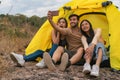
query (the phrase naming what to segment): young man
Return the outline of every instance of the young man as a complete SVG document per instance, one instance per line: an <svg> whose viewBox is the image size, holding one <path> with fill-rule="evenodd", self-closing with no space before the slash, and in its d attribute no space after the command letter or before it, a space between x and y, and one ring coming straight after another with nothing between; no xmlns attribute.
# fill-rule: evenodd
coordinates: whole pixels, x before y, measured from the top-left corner
<svg viewBox="0 0 120 80"><path fill-rule="evenodd" d="M78 26L79 20L79 16L75 14L73 14L69 16L70 24L70 28L62 28L57 25L52 21L52 17L51 12L48 12L48 19L53 28L58 31L63 35L65 35L65 36L67 43L66 50L64 49L56 51L55 52L52 58L52 60L49 54L47 53L44 54L43 57L47 66L49 69L50 70L55 70L56 68L54 64L61 59L61 63L59 68L62 72L63 71L72 64L74 64L80 61L81 58L83 53L83 46L81 40L81 36L82 36L80 32L80 30ZM61 57L62 55L62 59Z"/></svg>

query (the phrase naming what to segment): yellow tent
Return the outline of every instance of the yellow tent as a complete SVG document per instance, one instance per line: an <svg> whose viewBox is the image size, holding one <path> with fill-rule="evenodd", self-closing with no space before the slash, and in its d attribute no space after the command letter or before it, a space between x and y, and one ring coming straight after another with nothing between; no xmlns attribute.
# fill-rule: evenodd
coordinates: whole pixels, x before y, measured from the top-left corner
<svg viewBox="0 0 120 80"><path fill-rule="evenodd" d="M84 20L82 19L88 19L92 24L94 29L98 27L102 28L102 33L104 40L105 38L106 44L105 46L108 47L110 44L110 59L111 67L116 69L119 70L120 70L120 42L119 44L120 37L118 37L120 34L119 28L120 26L120 12L110 1L106 0L73 0L67 3L59 9L59 16L54 17L53 21L54 19L55 23L59 17L65 17L67 20L69 15L75 13L73 14L78 14L80 17L80 21ZM25 54L28 55L38 50L46 51L46 50L51 48L51 32L52 28L48 21L46 21L38 31L28 46Z"/></svg>

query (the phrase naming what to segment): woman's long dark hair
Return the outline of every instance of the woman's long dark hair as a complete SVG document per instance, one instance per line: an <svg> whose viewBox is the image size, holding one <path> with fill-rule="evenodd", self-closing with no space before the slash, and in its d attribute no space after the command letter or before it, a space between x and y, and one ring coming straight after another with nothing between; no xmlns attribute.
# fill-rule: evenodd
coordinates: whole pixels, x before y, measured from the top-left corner
<svg viewBox="0 0 120 80"><path fill-rule="evenodd" d="M80 25L80 30L83 36L84 35L87 39L88 44L90 44L91 43L94 36L94 31L92 27L92 25L88 20L83 20ZM87 33L83 31L82 28L82 23L85 21L87 21L89 23L90 27L89 32L90 36L86 34Z"/></svg>

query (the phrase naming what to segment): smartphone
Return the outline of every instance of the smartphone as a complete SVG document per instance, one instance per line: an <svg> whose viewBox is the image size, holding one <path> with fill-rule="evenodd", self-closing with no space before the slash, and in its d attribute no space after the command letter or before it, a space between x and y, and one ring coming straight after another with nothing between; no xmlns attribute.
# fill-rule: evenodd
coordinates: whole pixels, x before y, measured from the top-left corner
<svg viewBox="0 0 120 80"><path fill-rule="evenodd" d="M53 17L54 16L58 16L59 14L59 10L55 10L57 11L51 11Z"/></svg>

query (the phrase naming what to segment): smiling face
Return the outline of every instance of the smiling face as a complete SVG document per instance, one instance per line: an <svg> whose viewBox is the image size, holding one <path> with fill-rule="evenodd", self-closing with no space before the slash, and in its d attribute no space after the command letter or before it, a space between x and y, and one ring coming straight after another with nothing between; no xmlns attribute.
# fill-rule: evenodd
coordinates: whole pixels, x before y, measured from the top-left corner
<svg viewBox="0 0 120 80"><path fill-rule="evenodd" d="M89 32L90 28L90 26L89 22L85 21L84 20L81 24L81 27L82 31L87 32Z"/></svg>
<svg viewBox="0 0 120 80"><path fill-rule="evenodd" d="M87 20L83 20L80 25L80 30L82 34L86 37L90 37L93 38L94 36L94 31L92 27L92 24Z"/></svg>
<svg viewBox="0 0 120 80"><path fill-rule="evenodd" d="M73 28L78 26L78 20L76 16L72 16L70 19L70 24L72 28Z"/></svg>
<svg viewBox="0 0 120 80"><path fill-rule="evenodd" d="M58 21L58 25L62 28L66 28L67 26L67 22L64 18L60 18Z"/></svg>

